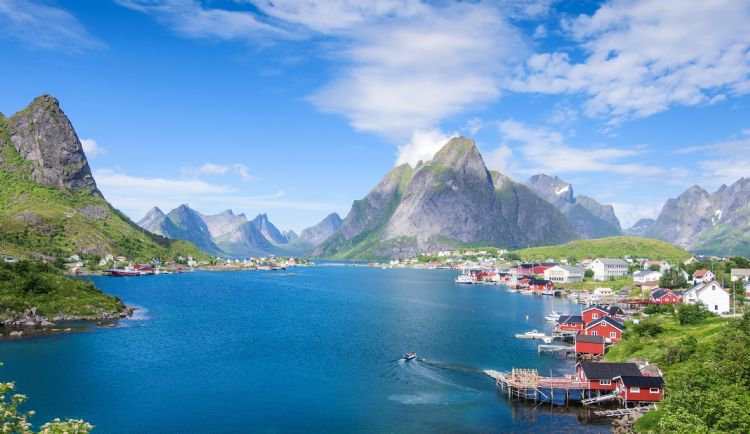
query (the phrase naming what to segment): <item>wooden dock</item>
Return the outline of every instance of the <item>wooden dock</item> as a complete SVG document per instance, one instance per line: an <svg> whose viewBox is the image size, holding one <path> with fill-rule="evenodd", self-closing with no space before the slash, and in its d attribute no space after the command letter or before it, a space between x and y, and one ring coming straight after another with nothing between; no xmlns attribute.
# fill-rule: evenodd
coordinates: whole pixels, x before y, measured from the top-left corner
<svg viewBox="0 0 750 434"><path fill-rule="evenodd" d="M573 346L562 345L544 344L540 344L538 347L538 353L549 353L558 355L562 355L566 357L571 354L575 356L575 347Z"/></svg>
<svg viewBox="0 0 750 434"><path fill-rule="evenodd" d="M560 377L547 377L539 375L536 369L525 369L513 368L511 372L502 372L494 370L488 370L482 371L487 375L495 380L496 386L500 389L507 390L509 399L515 397L519 399L538 401L548 401L554 404L554 397L555 393L562 394L565 398L565 403L570 402L570 391L575 390L580 391L580 396L583 396L584 391L588 389L588 382L581 381L572 375L568 375Z"/></svg>
<svg viewBox="0 0 750 434"><path fill-rule="evenodd" d="M628 416L637 413L643 413L647 412L651 410L656 410L657 406L654 404L650 404L650 405L627 408L616 409L604 410L595 411L594 414L601 417L617 417Z"/></svg>
<svg viewBox="0 0 750 434"><path fill-rule="evenodd" d="M580 402L585 406L588 406L599 403L606 402L618 399L619 397L614 391L613 393L597 396L590 398L584 399Z"/></svg>

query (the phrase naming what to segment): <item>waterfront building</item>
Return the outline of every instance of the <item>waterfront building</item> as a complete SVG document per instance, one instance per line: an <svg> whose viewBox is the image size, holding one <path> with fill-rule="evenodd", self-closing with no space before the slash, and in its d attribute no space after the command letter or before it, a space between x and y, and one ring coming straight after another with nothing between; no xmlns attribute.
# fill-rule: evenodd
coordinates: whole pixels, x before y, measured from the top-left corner
<svg viewBox="0 0 750 434"><path fill-rule="evenodd" d="M608 280L611 278L616 278L622 276L627 275L628 271L628 263L622 259L601 258L597 258L588 266L594 273L594 280Z"/></svg>

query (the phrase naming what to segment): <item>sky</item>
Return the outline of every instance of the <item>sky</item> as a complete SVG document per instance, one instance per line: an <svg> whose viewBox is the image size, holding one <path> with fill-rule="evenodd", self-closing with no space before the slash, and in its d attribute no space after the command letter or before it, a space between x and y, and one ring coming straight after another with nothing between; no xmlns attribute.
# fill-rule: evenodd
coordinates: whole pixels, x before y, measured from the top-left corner
<svg viewBox="0 0 750 434"><path fill-rule="evenodd" d="M253 216L264 211L279 228L299 231L335 211L345 216L354 200L364 197L394 165L427 160L454 135L473 137L488 166L522 182L540 172L571 182L576 192L613 205L624 228L642 217L656 217L665 201L697 183L711 192L750 173L750 2L731 0L651 0L569 1L273 0L0 0L0 112L11 115L45 92L58 98L80 138L103 196L137 222L153 205L167 211L184 202L206 214L231 209Z"/></svg>

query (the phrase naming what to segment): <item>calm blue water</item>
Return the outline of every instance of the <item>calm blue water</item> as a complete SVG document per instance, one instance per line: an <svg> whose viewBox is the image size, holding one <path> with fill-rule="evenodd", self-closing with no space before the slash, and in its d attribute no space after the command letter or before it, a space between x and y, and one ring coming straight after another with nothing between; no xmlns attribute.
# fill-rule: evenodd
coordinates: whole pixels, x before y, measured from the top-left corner
<svg viewBox="0 0 750 434"><path fill-rule="evenodd" d="M57 417L85 418L101 432L462 432L473 431L498 432L607 432L611 426L582 424L575 413L550 413L547 405L536 409L510 404L478 370L536 366L541 372L569 372L573 362L537 354L536 342L513 339L513 333L545 328L543 317L552 308L553 298L526 296L490 286L455 286L455 271L387 270L359 267L313 267L281 272L210 272L137 278L94 278L96 284L105 291L119 296L127 303L144 307L136 319L121 321L119 327L0 343L0 380L15 379L18 390L32 397L28 407L37 410L36 424ZM399 356L412 349L428 362L403 362ZM578 308L556 298L554 308L572 312Z"/></svg>

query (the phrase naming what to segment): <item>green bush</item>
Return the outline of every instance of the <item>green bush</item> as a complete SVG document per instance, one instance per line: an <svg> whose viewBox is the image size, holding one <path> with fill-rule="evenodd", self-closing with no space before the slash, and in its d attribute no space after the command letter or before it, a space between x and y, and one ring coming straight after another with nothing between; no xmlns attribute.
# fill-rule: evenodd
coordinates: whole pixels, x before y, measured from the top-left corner
<svg viewBox="0 0 750 434"><path fill-rule="evenodd" d="M677 309L677 317L680 324L685 325L697 324L712 315L709 310L700 302L695 304L681 304Z"/></svg>

